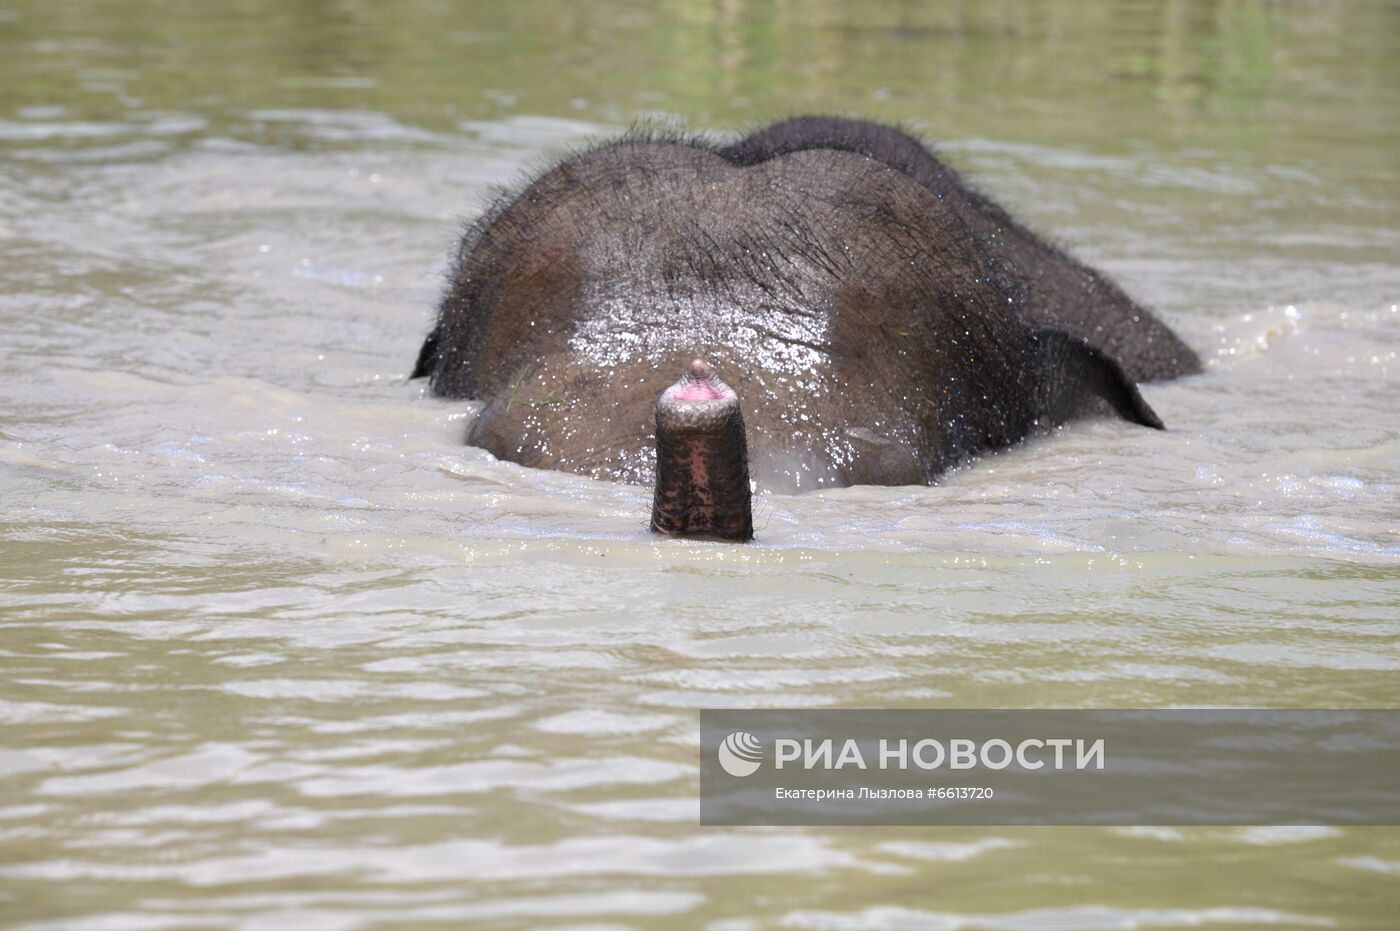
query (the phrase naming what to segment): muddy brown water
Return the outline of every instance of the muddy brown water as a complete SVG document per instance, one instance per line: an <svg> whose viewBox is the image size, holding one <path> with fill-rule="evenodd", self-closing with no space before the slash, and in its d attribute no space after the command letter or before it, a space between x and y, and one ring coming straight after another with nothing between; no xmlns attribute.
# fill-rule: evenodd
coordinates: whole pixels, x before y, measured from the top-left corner
<svg viewBox="0 0 1400 931"><path fill-rule="evenodd" d="M25 929L538 927L919 928L1386 927L1400 907L1400 833L1393 829L700 829L696 824L697 707L1397 707L1400 690L1400 14L1395 3L1176 2L856 5L784 2L540 4L230 2L213 6L0 0L0 925ZM521 469L460 445L474 406L430 399L406 381L460 223L530 165L645 117L724 132L804 110L906 120L986 190L1159 310L1209 361L1206 375L1144 390L1171 430L1161 434L1110 421L1079 424L956 473L937 488L859 488L758 499L755 546L659 540L645 532L649 490Z"/></svg>

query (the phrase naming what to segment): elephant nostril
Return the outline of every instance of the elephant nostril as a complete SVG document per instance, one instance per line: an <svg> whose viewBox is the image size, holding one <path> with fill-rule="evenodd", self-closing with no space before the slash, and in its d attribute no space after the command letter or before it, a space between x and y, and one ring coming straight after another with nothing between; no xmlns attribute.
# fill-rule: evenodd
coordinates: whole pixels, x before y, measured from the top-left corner
<svg viewBox="0 0 1400 931"><path fill-rule="evenodd" d="M706 401L725 400L738 397L716 374L714 368L702 359L697 358L690 365L685 375L662 394L662 401Z"/></svg>
<svg viewBox="0 0 1400 931"><path fill-rule="evenodd" d="M690 381L671 397L675 400L693 401L710 400L720 400L725 396L705 379L704 380Z"/></svg>
<svg viewBox="0 0 1400 931"><path fill-rule="evenodd" d="M697 358L681 378L662 393L657 405L657 430L663 430L673 435L728 432L728 419L739 415L738 395L718 377L711 365Z"/></svg>

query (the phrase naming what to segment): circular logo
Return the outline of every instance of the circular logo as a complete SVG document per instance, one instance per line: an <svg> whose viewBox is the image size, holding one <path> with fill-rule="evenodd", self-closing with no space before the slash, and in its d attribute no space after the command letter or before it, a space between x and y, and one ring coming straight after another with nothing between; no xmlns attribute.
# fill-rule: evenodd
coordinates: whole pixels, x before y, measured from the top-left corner
<svg viewBox="0 0 1400 931"><path fill-rule="evenodd" d="M718 748L718 758L721 766L728 775L739 777L748 777L760 767L763 757L762 744L755 736L747 732L737 731L728 735Z"/></svg>

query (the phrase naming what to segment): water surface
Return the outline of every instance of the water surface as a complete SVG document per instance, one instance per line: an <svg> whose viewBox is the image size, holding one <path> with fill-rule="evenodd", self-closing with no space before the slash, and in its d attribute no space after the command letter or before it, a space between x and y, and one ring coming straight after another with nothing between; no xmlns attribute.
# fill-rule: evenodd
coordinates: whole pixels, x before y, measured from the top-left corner
<svg viewBox="0 0 1400 931"><path fill-rule="evenodd" d="M0 0L0 923L24 929L537 927L932 928L1387 927L1400 906L1400 833L1392 829L698 829L695 749L698 707L1400 707L1400 14L1395 3L1131 2L856 6L787 2L543 4L232 2L212 6ZM682 121L718 133L811 109L903 121L1032 225L1102 268L1167 318L1209 361L1206 375L1144 389L1170 431L1085 422L957 472L936 488L860 488L759 499L755 546L657 540L645 532L649 491L516 467L461 445L474 405L431 399L406 379L461 224L528 167L640 119Z"/></svg>

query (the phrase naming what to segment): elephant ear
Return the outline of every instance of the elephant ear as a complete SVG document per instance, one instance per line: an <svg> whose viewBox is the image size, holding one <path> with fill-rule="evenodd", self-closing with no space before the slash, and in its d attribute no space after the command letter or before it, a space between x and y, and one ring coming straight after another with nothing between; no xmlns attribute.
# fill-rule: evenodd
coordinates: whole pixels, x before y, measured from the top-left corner
<svg viewBox="0 0 1400 931"><path fill-rule="evenodd" d="M1037 372L1042 410L1054 423L1061 423L1093 410L1099 399L1125 420L1156 429L1165 429L1163 422L1142 397L1137 387L1127 376L1118 362L1082 338L1059 329L1038 327L1031 330L1037 347L1038 361Z"/></svg>
<svg viewBox="0 0 1400 931"><path fill-rule="evenodd" d="M410 380L431 375L436 366L440 333L440 324L429 334L420 350L415 366L409 378Z"/></svg>

